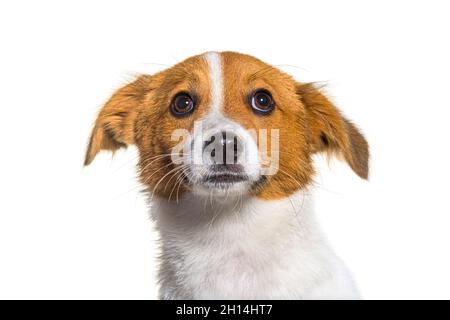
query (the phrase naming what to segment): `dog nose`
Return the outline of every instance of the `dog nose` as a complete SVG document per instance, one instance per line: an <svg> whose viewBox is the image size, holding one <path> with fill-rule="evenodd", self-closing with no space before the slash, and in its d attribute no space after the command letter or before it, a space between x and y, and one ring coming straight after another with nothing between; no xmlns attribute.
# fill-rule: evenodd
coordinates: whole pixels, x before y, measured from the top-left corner
<svg viewBox="0 0 450 320"><path fill-rule="evenodd" d="M238 163L243 150L242 141L240 137L234 133L229 131L221 131L213 134L208 137L204 142L203 147L203 151L204 157L208 158L214 164L223 164L225 165L236 164Z"/></svg>

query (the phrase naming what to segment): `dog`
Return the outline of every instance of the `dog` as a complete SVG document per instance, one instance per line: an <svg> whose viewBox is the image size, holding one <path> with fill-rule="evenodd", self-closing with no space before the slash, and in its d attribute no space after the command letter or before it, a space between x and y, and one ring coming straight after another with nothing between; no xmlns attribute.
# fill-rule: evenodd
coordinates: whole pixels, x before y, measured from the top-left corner
<svg viewBox="0 0 450 320"><path fill-rule="evenodd" d="M340 156L360 178L368 179L369 148L366 140L354 124L346 119L314 83L299 83L287 74L251 56L234 52L208 52L190 58L154 75L143 75L116 91L100 111L94 125L86 153L85 165L89 165L100 150L115 150L135 144L139 153L138 176L151 201L151 214L161 239L159 277L160 299L358 299L360 295L351 274L325 241L315 220L310 191L314 176L312 156L317 153Z"/></svg>

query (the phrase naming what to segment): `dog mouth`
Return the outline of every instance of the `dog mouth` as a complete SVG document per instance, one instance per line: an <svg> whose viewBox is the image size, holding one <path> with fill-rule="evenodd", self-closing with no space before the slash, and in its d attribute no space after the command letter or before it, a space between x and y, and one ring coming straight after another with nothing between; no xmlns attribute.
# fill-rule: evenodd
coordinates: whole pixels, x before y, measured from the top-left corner
<svg viewBox="0 0 450 320"><path fill-rule="evenodd" d="M248 175L242 174L220 173L222 174L214 174L204 178L203 181L205 184L224 185L231 185L236 183L248 181L249 179Z"/></svg>
<svg viewBox="0 0 450 320"><path fill-rule="evenodd" d="M203 178L202 182L206 185L213 187L220 188L227 188L235 184L241 183L249 181L249 176L245 172L242 166L238 165L215 165L210 168L210 173Z"/></svg>

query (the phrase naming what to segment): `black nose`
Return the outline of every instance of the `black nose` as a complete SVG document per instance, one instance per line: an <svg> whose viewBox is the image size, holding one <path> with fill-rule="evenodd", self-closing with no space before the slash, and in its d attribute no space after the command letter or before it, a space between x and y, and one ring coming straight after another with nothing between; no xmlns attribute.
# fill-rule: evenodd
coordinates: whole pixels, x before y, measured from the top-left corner
<svg viewBox="0 0 450 320"><path fill-rule="evenodd" d="M205 158L209 158L214 164L223 164L227 165L232 164L237 164L240 156L242 152L242 144L241 140L237 135L232 132L221 131L209 136L204 142L203 149L203 154Z"/></svg>

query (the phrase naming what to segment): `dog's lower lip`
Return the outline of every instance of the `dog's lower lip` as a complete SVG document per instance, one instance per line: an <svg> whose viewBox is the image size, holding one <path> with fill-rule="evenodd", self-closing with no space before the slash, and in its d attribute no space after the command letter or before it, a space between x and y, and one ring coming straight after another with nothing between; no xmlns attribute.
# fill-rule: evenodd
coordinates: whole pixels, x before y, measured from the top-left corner
<svg viewBox="0 0 450 320"><path fill-rule="evenodd" d="M229 184L246 181L248 180L248 176L246 175L241 174L237 175L238 174L234 174L220 173L222 174L217 174L211 175L205 178L204 181L208 183L221 184Z"/></svg>

